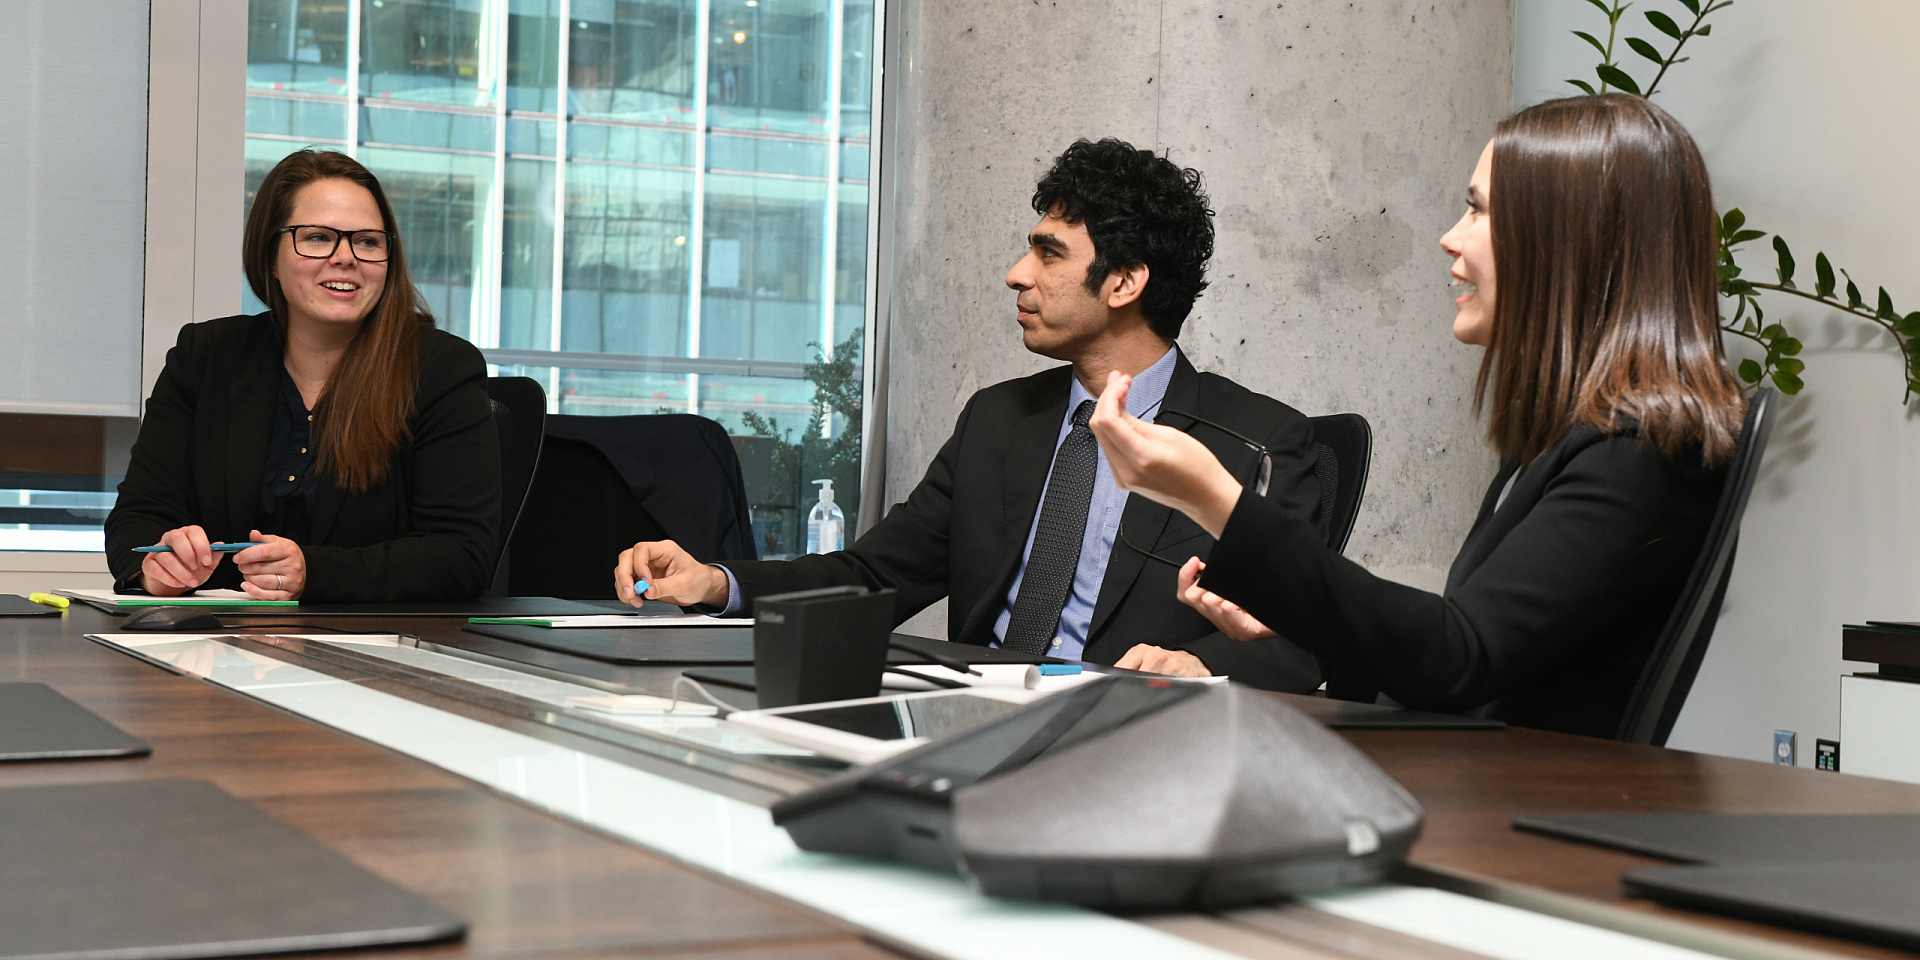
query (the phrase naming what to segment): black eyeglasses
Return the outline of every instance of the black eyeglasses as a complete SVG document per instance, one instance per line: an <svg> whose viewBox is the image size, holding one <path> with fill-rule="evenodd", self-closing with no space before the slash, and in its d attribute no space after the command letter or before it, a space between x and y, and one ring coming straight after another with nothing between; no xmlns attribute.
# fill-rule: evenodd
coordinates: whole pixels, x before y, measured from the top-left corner
<svg viewBox="0 0 1920 960"><path fill-rule="evenodd" d="M282 228L277 232L293 234L293 251L300 256L312 259L328 259L334 255L341 240L346 239L351 253L358 261L372 263L384 262L389 260L392 235L382 230L343 230L317 225L291 225Z"/></svg>
<svg viewBox="0 0 1920 960"><path fill-rule="evenodd" d="M1181 430L1190 434L1195 426L1205 426L1237 439L1257 455L1257 465L1251 484L1256 496L1265 496L1269 487L1272 469L1272 458L1269 449L1262 444L1230 428L1189 413L1164 409L1156 421L1163 421L1168 417L1181 417L1191 422ZM1147 558L1175 568L1184 567L1186 560L1174 560L1154 553L1132 542L1128 537L1123 522L1118 527L1118 539L1127 547Z"/></svg>

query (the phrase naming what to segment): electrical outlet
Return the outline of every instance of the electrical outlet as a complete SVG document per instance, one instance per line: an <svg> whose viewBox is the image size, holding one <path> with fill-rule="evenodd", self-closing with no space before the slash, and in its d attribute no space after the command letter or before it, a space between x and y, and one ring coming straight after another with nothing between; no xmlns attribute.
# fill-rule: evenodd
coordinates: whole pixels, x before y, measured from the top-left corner
<svg viewBox="0 0 1920 960"><path fill-rule="evenodd" d="M1816 739L1816 746L1815 769L1825 771L1838 772L1840 768L1840 744L1837 740Z"/></svg>
<svg viewBox="0 0 1920 960"><path fill-rule="evenodd" d="M1779 765L1796 766L1796 732L1786 730L1775 730L1773 736L1774 745L1773 762Z"/></svg>

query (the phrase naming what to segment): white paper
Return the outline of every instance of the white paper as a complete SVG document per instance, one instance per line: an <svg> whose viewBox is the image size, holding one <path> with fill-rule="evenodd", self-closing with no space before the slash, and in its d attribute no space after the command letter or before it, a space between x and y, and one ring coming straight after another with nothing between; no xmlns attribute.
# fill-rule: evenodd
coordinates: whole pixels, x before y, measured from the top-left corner
<svg viewBox="0 0 1920 960"><path fill-rule="evenodd" d="M170 605L216 604L229 605L235 602L252 603L275 603L253 597L240 590L230 589L208 589L196 591L192 596L170 597L158 597L146 594L130 594L116 593L110 590L88 589L60 589L54 593L71 598L116 605L125 602L138 602L144 604L162 601Z"/></svg>

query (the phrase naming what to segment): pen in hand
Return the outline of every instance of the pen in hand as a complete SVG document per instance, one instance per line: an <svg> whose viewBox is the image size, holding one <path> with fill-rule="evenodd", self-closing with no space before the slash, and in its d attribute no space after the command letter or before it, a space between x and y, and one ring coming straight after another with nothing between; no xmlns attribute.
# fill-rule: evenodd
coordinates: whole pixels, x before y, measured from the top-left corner
<svg viewBox="0 0 1920 960"><path fill-rule="evenodd" d="M256 542L236 542L234 543L220 543L210 545L210 550L215 553L236 553L260 544ZM135 553L168 553L173 552L172 547L162 544L132 548Z"/></svg>

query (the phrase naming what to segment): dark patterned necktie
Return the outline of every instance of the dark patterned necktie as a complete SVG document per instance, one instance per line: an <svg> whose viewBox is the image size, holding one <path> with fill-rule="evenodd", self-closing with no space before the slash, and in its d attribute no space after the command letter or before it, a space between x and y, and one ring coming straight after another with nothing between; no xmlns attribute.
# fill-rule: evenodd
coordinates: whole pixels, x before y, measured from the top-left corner
<svg viewBox="0 0 1920 960"><path fill-rule="evenodd" d="M1072 586L1079 559L1097 470L1098 446L1088 424L1097 403L1086 399L1074 411L1072 427L1056 453L1031 548L1003 642L1003 648L1025 654L1042 654L1049 649Z"/></svg>

